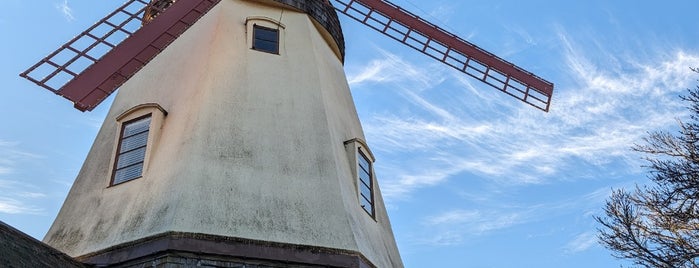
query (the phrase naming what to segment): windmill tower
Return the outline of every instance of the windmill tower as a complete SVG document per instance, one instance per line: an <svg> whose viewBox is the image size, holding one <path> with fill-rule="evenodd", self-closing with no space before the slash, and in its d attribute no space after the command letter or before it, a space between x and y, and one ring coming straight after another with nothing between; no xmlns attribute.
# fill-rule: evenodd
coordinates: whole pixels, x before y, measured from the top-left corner
<svg viewBox="0 0 699 268"><path fill-rule="evenodd" d="M547 111L554 85L461 39L384 0L334 0L334 6L326 0L131 0L22 74L26 78L72 101L78 110L91 110L116 89L120 89L67 199L43 241L88 264L125 267L152 264L216 265L228 267L243 264L277 267L403 267L373 169L375 159L365 140L343 71L344 41L335 9L348 16L535 107Z"/></svg>

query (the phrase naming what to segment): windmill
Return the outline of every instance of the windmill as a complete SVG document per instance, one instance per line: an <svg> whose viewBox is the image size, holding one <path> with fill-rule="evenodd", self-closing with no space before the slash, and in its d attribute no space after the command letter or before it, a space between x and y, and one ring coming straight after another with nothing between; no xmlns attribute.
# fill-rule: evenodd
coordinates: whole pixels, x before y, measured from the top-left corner
<svg viewBox="0 0 699 268"><path fill-rule="evenodd" d="M69 100L81 111L90 111L116 90L120 89L77 178L44 242L87 264L123 267L147 263L226 266L247 264L277 267L403 267L373 169L374 156L366 143L342 68L344 57L344 39L336 13L342 13L426 55L538 109L548 111L553 90L553 84L462 39L385 0L249 0L130 0L20 75Z"/></svg>

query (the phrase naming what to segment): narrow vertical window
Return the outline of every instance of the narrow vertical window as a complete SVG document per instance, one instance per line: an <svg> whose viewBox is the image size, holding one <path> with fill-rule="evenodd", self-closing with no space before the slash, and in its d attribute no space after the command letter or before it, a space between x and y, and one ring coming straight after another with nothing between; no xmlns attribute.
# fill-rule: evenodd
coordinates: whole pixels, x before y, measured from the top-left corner
<svg viewBox="0 0 699 268"><path fill-rule="evenodd" d="M151 120L151 114L138 118L123 124L119 141L119 146L117 152L113 176L112 185L118 184L138 178L142 176L148 138Z"/></svg>
<svg viewBox="0 0 699 268"><path fill-rule="evenodd" d="M373 177L371 163L367 157L359 150L357 151L358 161L358 168L357 172L358 178L360 200L360 204L363 209L373 217L374 216L373 187Z"/></svg>
<svg viewBox="0 0 699 268"><path fill-rule="evenodd" d="M274 54L279 54L279 33L278 29L274 29L260 26L258 25L253 25L253 41L252 48L256 50Z"/></svg>

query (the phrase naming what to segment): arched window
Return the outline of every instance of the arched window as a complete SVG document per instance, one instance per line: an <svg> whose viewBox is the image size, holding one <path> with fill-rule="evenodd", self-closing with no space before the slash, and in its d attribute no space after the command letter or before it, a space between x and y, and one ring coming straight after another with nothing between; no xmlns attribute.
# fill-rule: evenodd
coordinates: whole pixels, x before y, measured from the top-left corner
<svg viewBox="0 0 699 268"><path fill-rule="evenodd" d="M159 131L164 119L166 112L163 108L156 104L143 104L132 108L123 113L116 118L119 130L112 160L112 169L111 173L110 186L116 185L143 177L146 170L151 149L159 136Z"/></svg>
<svg viewBox="0 0 699 268"><path fill-rule="evenodd" d="M373 165L374 159L373 155L364 141L358 138L355 138L344 142L350 161L350 163L353 167L353 175L356 181L357 194L359 206L373 218L375 218L375 185L376 185Z"/></svg>
<svg viewBox="0 0 699 268"><path fill-rule="evenodd" d="M280 54L280 48L282 44L285 26L280 22L267 17L257 16L254 16L246 18L246 27L248 34L248 41L251 49L278 55Z"/></svg>

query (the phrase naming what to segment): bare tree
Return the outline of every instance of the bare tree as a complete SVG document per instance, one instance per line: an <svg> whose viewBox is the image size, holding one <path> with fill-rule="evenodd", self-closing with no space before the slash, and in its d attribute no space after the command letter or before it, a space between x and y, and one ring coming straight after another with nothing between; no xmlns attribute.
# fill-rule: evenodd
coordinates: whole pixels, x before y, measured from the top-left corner
<svg viewBox="0 0 699 268"><path fill-rule="evenodd" d="M652 185L637 187L633 191L616 190L608 200L604 209L605 215L594 217L602 226L599 230L599 240L606 247L612 251L614 256L631 260L637 265L644 267L664 267L673 268L686 267L699 268L699 86L689 90L687 95L679 97L687 103L691 113L688 122L679 122L680 130L676 135L666 132L652 132L644 140L644 144L634 146L633 150L644 153ZM691 69L697 73L699 69Z"/></svg>

